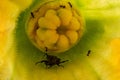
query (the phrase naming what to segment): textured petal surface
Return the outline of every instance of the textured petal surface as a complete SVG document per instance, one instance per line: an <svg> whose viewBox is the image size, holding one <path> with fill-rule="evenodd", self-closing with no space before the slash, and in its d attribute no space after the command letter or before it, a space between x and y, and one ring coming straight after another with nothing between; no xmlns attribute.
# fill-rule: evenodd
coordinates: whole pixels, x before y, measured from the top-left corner
<svg viewBox="0 0 120 80"><path fill-rule="evenodd" d="M23 31L25 31L19 27L26 25L24 23L26 19L26 18L23 17L28 13L23 12L20 16L19 21L17 26L16 26L16 22L18 18L20 12L24 10L29 7L29 6L32 2L32 0L2 0L4 1L0 1L0 50L0 80L119 80L120 78L120 25L120 0L69 0L74 4L72 5L76 7L80 10L84 17L86 23L85 32L82 38L78 44L70 50L66 52L62 55L58 55L63 59L67 59L71 60L67 63L66 63L64 68L50 70L46 70L43 66L45 65L35 66L34 63L43 57L43 53L41 52L32 45L26 37L27 37ZM47 0L34 0L34 4L40 1L40 2L49 1ZM18 26L16 34L14 31L15 36L13 36L13 30ZM88 56L86 56L88 50L91 50L91 54ZM46 78L46 74L48 74L47 76ZM9 78L12 77L12 79ZM18 40L16 41L13 40Z"/></svg>

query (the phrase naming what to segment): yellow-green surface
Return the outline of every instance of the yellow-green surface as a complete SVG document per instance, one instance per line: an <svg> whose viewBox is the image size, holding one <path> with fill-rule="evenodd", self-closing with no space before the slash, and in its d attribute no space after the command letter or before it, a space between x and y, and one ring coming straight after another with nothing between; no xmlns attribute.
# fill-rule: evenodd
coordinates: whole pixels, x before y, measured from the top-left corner
<svg viewBox="0 0 120 80"><path fill-rule="evenodd" d="M29 11L31 9L28 9L28 12L23 12L21 11L25 11L26 8L29 8L30 4L34 3L43 2L47 0L25 0L27 1L21 0L4 0L0 1L0 80L119 80L120 78L120 25L120 0L71 0L71 3L79 10L80 10L84 17L86 22L85 32L83 36L77 45L63 54L58 55L62 60L66 59L70 60L64 64L64 68L59 67L58 69L57 67L50 69L46 69L44 65L44 64L35 65L35 61L36 62L43 58L43 53L33 46L25 34L24 28L25 22L27 16L25 16ZM86 56L87 52L90 48L91 52L90 56Z"/></svg>

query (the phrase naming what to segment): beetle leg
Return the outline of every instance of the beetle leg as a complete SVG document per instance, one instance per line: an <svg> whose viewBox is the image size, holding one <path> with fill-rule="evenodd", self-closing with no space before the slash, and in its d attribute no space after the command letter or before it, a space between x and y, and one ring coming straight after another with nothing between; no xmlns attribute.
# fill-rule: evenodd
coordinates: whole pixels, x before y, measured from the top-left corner
<svg viewBox="0 0 120 80"><path fill-rule="evenodd" d="M36 65L40 63L46 62L46 60L41 60L43 61L39 61L34 64Z"/></svg>
<svg viewBox="0 0 120 80"><path fill-rule="evenodd" d="M39 64L40 63L42 62L40 61L38 62L36 62L35 65Z"/></svg>
<svg viewBox="0 0 120 80"><path fill-rule="evenodd" d="M64 66L59 64L56 65L64 68Z"/></svg>
<svg viewBox="0 0 120 80"><path fill-rule="evenodd" d="M59 62L62 63L69 61L67 60L63 61Z"/></svg>

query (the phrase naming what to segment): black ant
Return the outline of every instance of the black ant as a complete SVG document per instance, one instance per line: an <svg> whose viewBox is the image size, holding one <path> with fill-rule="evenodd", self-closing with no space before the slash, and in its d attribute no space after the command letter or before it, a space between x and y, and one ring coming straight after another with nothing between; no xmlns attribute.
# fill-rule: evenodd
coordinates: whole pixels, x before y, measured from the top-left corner
<svg viewBox="0 0 120 80"><path fill-rule="evenodd" d="M65 8L67 6L61 5L60 6L60 7Z"/></svg>
<svg viewBox="0 0 120 80"><path fill-rule="evenodd" d="M33 12L31 12L31 15L34 19L34 15Z"/></svg>
<svg viewBox="0 0 120 80"><path fill-rule="evenodd" d="M69 1L68 3L72 9L72 5Z"/></svg>
<svg viewBox="0 0 120 80"><path fill-rule="evenodd" d="M46 60L42 60L38 62L36 62L36 66L38 63L44 63L45 64L47 68L49 68L56 65L59 66L60 66L64 67L61 65L60 64L68 61L69 60L61 61L61 59L56 56L50 55L49 56L46 52L45 56L46 54ZM46 50L47 52L47 48L46 46Z"/></svg>
<svg viewBox="0 0 120 80"><path fill-rule="evenodd" d="M87 56L89 56L91 52L91 50L88 50Z"/></svg>

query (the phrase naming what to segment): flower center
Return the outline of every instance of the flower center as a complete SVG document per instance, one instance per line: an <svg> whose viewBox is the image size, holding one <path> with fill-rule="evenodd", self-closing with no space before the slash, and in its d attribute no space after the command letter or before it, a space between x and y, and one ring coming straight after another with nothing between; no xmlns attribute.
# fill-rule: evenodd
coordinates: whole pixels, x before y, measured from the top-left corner
<svg viewBox="0 0 120 80"><path fill-rule="evenodd" d="M78 42L80 38L82 33L83 33L83 21L80 14L75 10L70 2L56 1L51 1L53 2L49 2L42 5L36 10L32 11L31 16L28 22L28 24L26 30L29 37L35 46L40 49L40 50L45 52L45 48L47 47L48 51L48 53L58 53L63 52L69 49L73 46Z"/></svg>

